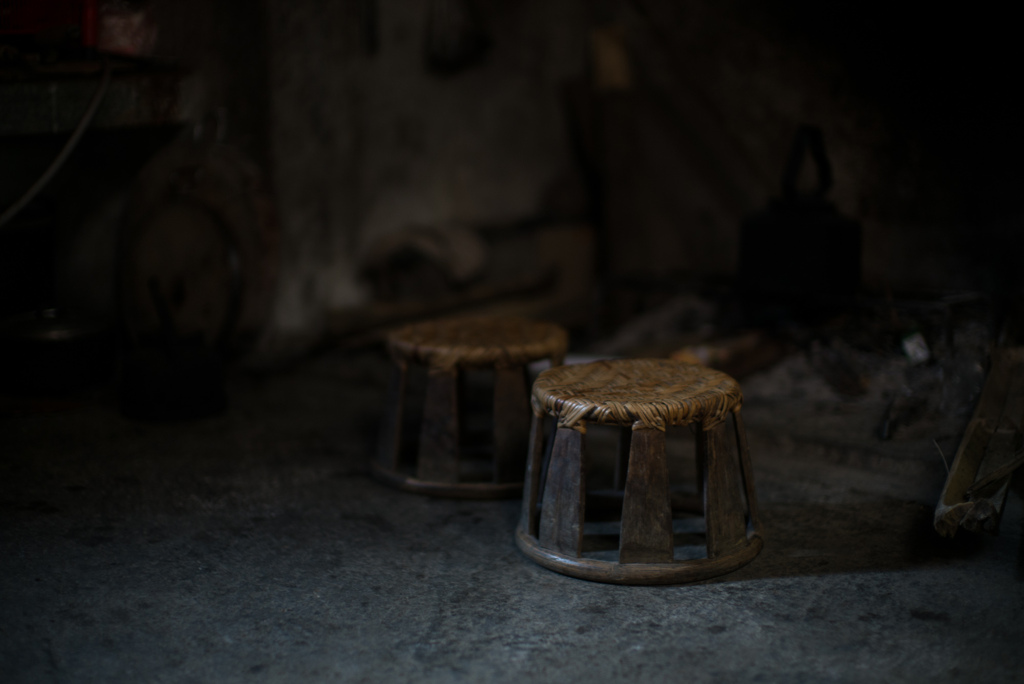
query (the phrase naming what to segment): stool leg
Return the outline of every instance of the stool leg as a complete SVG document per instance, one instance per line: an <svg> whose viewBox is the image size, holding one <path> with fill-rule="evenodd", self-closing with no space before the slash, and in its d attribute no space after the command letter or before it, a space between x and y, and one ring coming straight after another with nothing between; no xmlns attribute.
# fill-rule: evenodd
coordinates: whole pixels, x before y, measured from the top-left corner
<svg viewBox="0 0 1024 684"><path fill-rule="evenodd" d="M617 458L614 477L614 486L616 490L623 490L625 487L631 448L632 432L632 428L624 428L619 431Z"/></svg>
<svg viewBox="0 0 1024 684"><path fill-rule="evenodd" d="M673 560L673 539L671 501L665 447L665 431L649 428L633 429L624 496L620 534L619 563L667 563Z"/></svg>
<svg viewBox="0 0 1024 684"><path fill-rule="evenodd" d="M459 436L457 387L458 373L456 369L447 370L429 369L417 464L417 479L454 484L458 481L459 459Z"/></svg>
<svg viewBox="0 0 1024 684"><path fill-rule="evenodd" d="M537 504L539 493L543 455L544 455L544 414L534 414L531 423L529 452L524 480L523 507L520 522L520 528L526 533L532 536L536 536L538 523Z"/></svg>
<svg viewBox="0 0 1024 684"><path fill-rule="evenodd" d="M539 543L541 547L578 558L581 554L585 507L585 466L583 434L575 429L558 427L549 463L542 502L542 510L539 525Z"/></svg>
<svg viewBox="0 0 1024 684"><path fill-rule="evenodd" d="M527 447L527 436L529 428L529 400L527 395L525 371L522 366L495 368L494 407L494 483L520 482L524 471Z"/></svg>
<svg viewBox="0 0 1024 684"><path fill-rule="evenodd" d="M752 465L746 436L741 415L739 410L734 410L733 415L733 422L739 453L743 481L751 524L755 532L760 535L761 531L756 492L754 485Z"/></svg>
<svg viewBox="0 0 1024 684"><path fill-rule="evenodd" d="M699 440L699 457L703 458L705 475L704 486L705 517L708 558L715 558L746 542L746 525L738 482L739 472L738 464L730 458L724 446L725 425L724 421L709 429L700 431Z"/></svg>
<svg viewBox="0 0 1024 684"><path fill-rule="evenodd" d="M378 465L386 470L393 471L397 470L402 436L402 425L407 368L405 362L398 362L393 370L386 396L385 414L382 423L378 455Z"/></svg>
<svg viewBox="0 0 1024 684"><path fill-rule="evenodd" d="M702 496L705 478L706 457L702 451L701 432L701 425L698 423L691 423L688 427L691 431L694 437L697 447L695 457L695 489L698 497Z"/></svg>

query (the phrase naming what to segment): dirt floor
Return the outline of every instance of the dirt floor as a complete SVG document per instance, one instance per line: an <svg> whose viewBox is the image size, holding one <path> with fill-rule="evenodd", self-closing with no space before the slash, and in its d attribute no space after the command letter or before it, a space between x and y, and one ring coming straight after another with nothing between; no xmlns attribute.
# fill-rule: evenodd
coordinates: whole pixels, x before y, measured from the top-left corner
<svg viewBox="0 0 1024 684"><path fill-rule="evenodd" d="M729 575L691 586L633 587L596 584L555 574L528 561L513 543L519 501L457 501L426 498L384 487L368 477L389 369L382 352L328 352L277 375L231 377L228 412L217 418L165 424L128 421L105 392L61 409L0 418L0 679L11 682L452 681L694 681L868 682L1023 681L1024 509L1018 476L997 537L939 538L932 529L932 512L946 473L940 450L951 459L963 421L936 410L879 439L879 427L893 410L893 396L878 383L858 397L844 396L823 380L813 352L797 351L772 368L744 379L746 417L764 521L764 550L751 564Z"/></svg>

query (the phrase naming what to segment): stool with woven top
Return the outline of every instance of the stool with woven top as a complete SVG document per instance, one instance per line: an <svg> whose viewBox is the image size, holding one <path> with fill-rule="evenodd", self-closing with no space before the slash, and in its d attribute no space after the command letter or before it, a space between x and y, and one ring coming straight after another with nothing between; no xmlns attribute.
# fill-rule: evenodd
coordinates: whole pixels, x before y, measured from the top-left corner
<svg viewBox="0 0 1024 684"><path fill-rule="evenodd" d="M377 461L372 466L376 478L403 489L431 495L466 498L494 498L520 495L527 451L530 409L526 369L528 363L549 358L553 366L562 364L568 341L567 332L557 325L514 318L473 318L430 321L409 325L390 333L387 346L395 364L388 396ZM493 411L488 443L474 450L483 452L484 469L479 468L481 459L469 459L463 423L469 409L460 396L460 375L482 369L493 373ZM403 436L410 370L417 365L426 367L426 385L422 419L414 434L418 434L418 446L403 450Z"/></svg>
<svg viewBox="0 0 1024 684"><path fill-rule="evenodd" d="M531 401L534 410L522 513L517 532L517 544L529 558L557 572L589 580L625 584L659 584L695 581L731 572L752 560L762 547L751 464L740 412L742 396L738 383L726 374L698 365L660 359L612 360L544 370L534 383ZM587 552L584 535L588 504L586 431L588 423L622 428L615 484L621 501L618 530L617 558L601 559ZM670 486L665 430L681 426L696 428L697 496L687 499ZM687 510L704 516L703 552L677 559L673 513ZM557 422L546 462L544 424L546 415ZM731 422L735 448L730 448L727 424Z"/></svg>

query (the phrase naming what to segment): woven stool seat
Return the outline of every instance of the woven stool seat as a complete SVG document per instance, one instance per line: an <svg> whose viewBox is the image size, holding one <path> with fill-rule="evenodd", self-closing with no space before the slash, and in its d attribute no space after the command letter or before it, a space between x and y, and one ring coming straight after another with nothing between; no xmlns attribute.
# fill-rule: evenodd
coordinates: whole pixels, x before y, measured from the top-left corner
<svg viewBox="0 0 1024 684"><path fill-rule="evenodd" d="M659 359L639 359L595 363L551 369L539 376L533 388L532 399L535 408L557 416L559 427L580 427L589 422L633 427L636 422L641 426L659 429L699 422L710 426L724 420L726 415L742 403L742 395L738 384L729 375L700 366Z"/></svg>
<svg viewBox="0 0 1024 684"><path fill-rule="evenodd" d="M429 321L405 326L388 335L388 349L395 363L378 455L372 471L381 480L404 489L432 495L471 498L488 498L520 495L527 448L530 411L525 367L535 360L550 359L553 365L562 364L568 340L567 332L557 325L514 318L468 318ZM466 406L461 397L464 371L486 369L493 372L493 400L490 444L466 446L463 422L475 406ZM413 449L402 449L407 382L412 366L423 366L427 372L426 388L418 434L418 445ZM481 458L470 459L470 452L485 452Z"/></svg>
<svg viewBox="0 0 1024 684"><path fill-rule="evenodd" d="M564 356L567 345L567 335L564 329L553 324L514 318L478 318L429 321L403 327L390 335L388 341L390 351L395 356L425 364L434 369L448 369L458 367L522 366L536 360Z"/></svg>
<svg viewBox="0 0 1024 684"><path fill-rule="evenodd" d="M549 569L585 579L626 584L650 584L694 581L730 572L752 560L762 547L749 454L740 414L742 394L738 383L728 375L697 365L658 359L607 361L555 368L540 373L533 387L531 401L534 413L522 514L516 540L524 554ZM584 540L588 497L586 436L588 423L622 428L614 490L621 499L618 552L615 561L586 556ZM665 430L684 426L696 427L696 496L680 496L670 487ZM700 513L704 520L704 557L675 558L674 512ZM555 421L554 434L545 463L545 418ZM735 448L729 451L726 432L731 422Z"/></svg>

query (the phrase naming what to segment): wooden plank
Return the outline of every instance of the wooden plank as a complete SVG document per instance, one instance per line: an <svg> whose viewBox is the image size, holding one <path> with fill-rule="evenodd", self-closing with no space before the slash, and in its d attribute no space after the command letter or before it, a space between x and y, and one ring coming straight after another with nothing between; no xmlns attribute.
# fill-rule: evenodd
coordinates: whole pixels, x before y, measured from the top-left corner
<svg viewBox="0 0 1024 684"><path fill-rule="evenodd" d="M519 482L523 481L528 445L528 435L530 428L530 406L527 392L525 370L522 366L498 367L495 371L494 396L494 483Z"/></svg>
<svg viewBox="0 0 1024 684"><path fill-rule="evenodd" d="M993 534L997 533L1013 473L1022 462L1020 458L1024 434L1022 427L1024 420L1024 349L1018 347L1000 350L1000 356L1008 357L1006 363L1012 363L1009 385L1000 416L977 469L974 482L964 493L965 498L974 505L964 515L959 525L970 531L979 531Z"/></svg>
<svg viewBox="0 0 1024 684"><path fill-rule="evenodd" d="M730 451L725 446L725 423L721 422L710 429L702 430L699 438L703 444L701 451L706 459L704 491L708 558L714 558L725 555L746 541L746 526L740 494L738 461L730 457Z"/></svg>
<svg viewBox="0 0 1024 684"><path fill-rule="evenodd" d="M453 483L458 481L459 467L458 443L459 439L458 400L457 396L458 374L457 370L444 370L430 369L428 376L417 464L417 479L434 482Z"/></svg>
<svg viewBox="0 0 1024 684"><path fill-rule="evenodd" d="M966 500L966 493L975 478L991 434L985 420L981 418L974 418L968 425L955 457L935 511L933 523L936 530L942 536L953 537L966 513L973 507L973 503Z"/></svg>
<svg viewBox="0 0 1024 684"><path fill-rule="evenodd" d="M538 415L534 414L531 424L529 453L526 466L526 471L524 480L523 505L520 521L520 528L529 535L536 536L538 523L537 503L540 491L542 462L544 454L544 414Z"/></svg>
<svg viewBox="0 0 1024 684"><path fill-rule="evenodd" d="M761 524L758 511L757 496L754 484L753 472L747 439L741 414L738 409L732 413L734 430L739 452L742 479L747 501L747 506L751 524L756 534L761 534Z"/></svg>
<svg viewBox="0 0 1024 684"><path fill-rule="evenodd" d="M975 483L991 480L985 486L976 488L974 484L965 492L965 496L973 505L960 522L960 526L967 530L988 532L993 534L997 532L1010 481L1012 470L999 478L990 477L1002 467L1011 463L1020 446L1020 431L1009 427L995 431L990 439L978 468ZM1018 369L1017 374L1019 379L1024 374Z"/></svg>
<svg viewBox="0 0 1024 684"><path fill-rule="evenodd" d="M1024 465L1024 454L1017 450L1012 459L983 476L979 473L979 478L966 490L966 497L970 499L983 493L992 485L1013 473L1018 468Z"/></svg>
<svg viewBox="0 0 1024 684"><path fill-rule="evenodd" d="M570 428L559 427L556 433L547 473L543 496L538 539L540 547L575 558L581 556L585 509L585 461L583 451L583 434Z"/></svg>
<svg viewBox="0 0 1024 684"><path fill-rule="evenodd" d="M1024 419L1024 346L994 349L990 371L973 417L966 430L955 457L935 511L934 528L943 536L952 537L960 527L996 532L1008 489L1011 472L981 488L974 485L989 478L992 474L1013 461L1020 446L1022 435L1021 424ZM973 488L972 497L967 492Z"/></svg>
<svg viewBox="0 0 1024 684"><path fill-rule="evenodd" d="M383 468L394 472L398 468L402 435L403 408L407 373L407 368L405 362L398 362L395 366L390 379L385 399L386 403L378 446L378 464Z"/></svg>
<svg viewBox="0 0 1024 684"><path fill-rule="evenodd" d="M1021 434L1017 429L1005 427L994 431L988 443L983 460L979 465L976 478L965 494L968 497L972 491L977 492L983 487L975 486L984 481L993 479L992 474L1013 463L1020 453L1021 443ZM1021 375L1024 379L1024 368Z"/></svg>
<svg viewBox="0 0 1024 684"><path fill-rule="evenodd" d="M619 433L617 459L615 466L614 485L615 489L620 490L625 488L629 460L630 456L631 442L633 432L631 428L622 428Z"/></svg>
<svg viewBox="0 0 1024 684"><path fill-rule="evenodd" d="M649 428L633 430L622 512L620 535L619 563L666 563L673 559L672 514L664 431Z"/></svg>
<svg viewBox="0 0 1024 684"><path fill-rule="evenodd" d="M1021 350L1017 348L997 349L992 351L990 369L973 417L978 417L994 420L1001 416L1010 391L1010 384L1012 377L1013 367L1021 362Z"/></svg>

